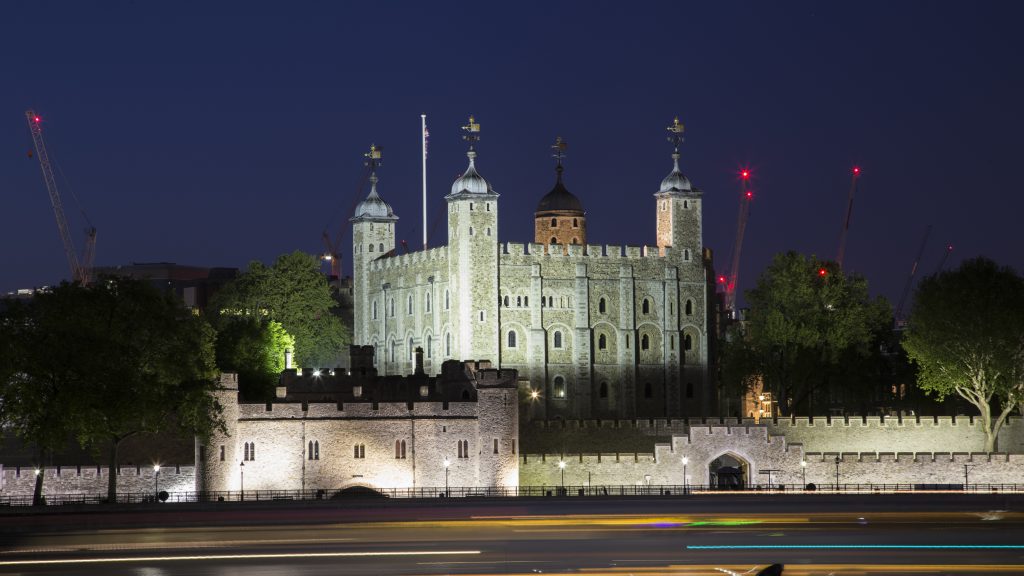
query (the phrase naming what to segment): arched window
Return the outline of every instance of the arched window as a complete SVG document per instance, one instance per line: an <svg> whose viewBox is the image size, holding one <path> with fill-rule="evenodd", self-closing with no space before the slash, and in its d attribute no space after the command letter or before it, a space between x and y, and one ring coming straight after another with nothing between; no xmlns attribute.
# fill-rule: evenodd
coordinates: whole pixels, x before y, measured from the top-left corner
<svg viewBox="0 0 1024 576"><path fill-rule="evenodd" d="M450 333L445 333L445 357L451 356L451 337Z"/></svg>
<svg viewBox="0 0 1024 576"><path fill-rule="evenodd" d="M548 308L553 307L553 298L554 297L550 296L548 298Z"/></svg>
<svg viewBox="0 0 1024 576"><path fill-rule="evenodd" d="M602 333L598 337L598 350L605 350L607 347L607 340L606 335Z"/></svg>
<svg viewBox="0 0 1024 576"><path fill-rule="evenodd" d="M555 331L553 334L553 347L557 349L562 348L562 333L559 331Z"/></svg>
<svg viewBox="0 0 1024 576"><path fill-rule="evenodd" d="M684 209L689 209L689 204L688 200L684 200L683 205Z"/></svg>
<svg viewBox="0 0 1024 576"><path fill-rule="evenodd" d="M648 334L643 334L641 338L641 349L644 350L648 350L650 346Z"/></svg>
<svg viewBox="0 0 1024 576"><path fill-rule="evenodd" d="M249 443L247 442L245 443L244 444L244 454L243 461L249 461Z"/></svg>
<svg viewBox="0 0 1024 576"><path fill-rule="evenodd" d="M646 315L650 313L650 303L649 301L646 297L642 302L642 313Z"/></svg>
<svg viewBox="0 0 1024 576"><path fill-rule="evenodd" d="M414 346L414 342L412 337L411 336L408 340L408 360L412 361L413 359Z"/></svg>
<svg viewBox="0 0 1024 576"><path fill-rule="evenodd" d="M319 460L319 445L318 441L309 441L308 446L308 460Z"/></svg>
<svg viewBox="0 0 1024 576"><path fill-rule="evenodd" d="M684 261L690 261L690 253L689 249L684 249Z"/></svg>
<svg viewBox="0 0 1024 576"><path fill-rule="evenodd" d="M425 309L428 313L432 311L431 293L428 290L425 294Z"/></svg>
<svg viewBox="0 0 1024 576"><path fill-rule="evenodd" d="M432 358L432 335L427 334L426 339L426 355L427 359Z"/></svg>
<svg viewBox="0 0 1024 576"><path fill-rule="evenodd" d="M313 459L313 441L309 441L308 444L307 457L308 461Z"/></svg>
<svg viewBox="0 0 1024 576"><path fill-rule="evenodd" d="M552 237L550 240L550 244L557 244L557 239L556 237Z"/></svg>
<svg viewBox="0 0 1024 576"><path fill-rule="evenodd" d="M599 302L598 309L599 313L604 314L606 313L606 301L604 297L600 297Z"/></svg>
<svg viewBox="0 0 1024 576"><path fill-rule="evenodd" d="M557 220L556 218L552 218L551 221L551 227L557 227Z"/></svg>
<svg viewBox="0 0 1024 576"><path fill-rule="evenodd" d="M406 459L406 440L396 440L395 447L395 459Z"/></svg>
<svg viewBox="0 0 1024 576"><path fill-rule="evenodd" d="M517 336L516 331L512 330L508 332L508 338L507 336L508 344L508 348L516 348L517 344Z"/></svg>
<svg viewBox="0 0 1024 576"><path fill-rule="evenodd" d="M518 295L516 303L517 302L516 306L518 307L522 307L522 296L519 296Z"/></svg>
<svg viewBox="0 0 1024 576"><path fill-rule="evenodd" d="M372 252L371 253L375 251L375 248L373 244L371 243L368 248L368 252Z"/></svg>
<svg viewBox="0 0 1024 576"><path fill-rule="evenodd" d="M555 398L565 398L566 393L565 390L565 383L564 378L560 376L556 376L554 380L553 392Z"/></svg>
<svg viewBox="0 0 1024 576"><path fill-rule="evenodd" d="M644 387L644 397L648 399L652 397L652 386L650 382L645 382Z"/></svg>
<svg viewBox="0 0 1024 576"><path fill-rule="evenodd" d="M692 338L690 334L686 334L684 337L684 350L692 350Z"/></svg>
<svg viewBox="0 0 1024 576"><path fill-rule="evenodd" d="M693 301L688 299L685 303L685 309L684 307L685 314L690 317L693 313Z"/></svg>
<svg viewBox="0 0 1024 576"><path fill-rule="evenodd" d="M503 305L506 307L510 306L509 305L509 296L505 295L503 299Z"/></svg>
<svg viewBox="0 0 1024 576"><path fill-rule="evenodd" d="M390 362L395 362L396 354L396 343L393 339L390 343Z"/></svg>
<svg viewBox="0 0 1024 576"><path fill-rule="evenodd" d="M372 316L375 321L378 317L378 309L377 302L375 299L372 304Z"/></svg>
<svg viewBox="0 0 1024 576"><path fill-rule="evenodd" d="M407 314L412 315L413 313L413 298L411 294L407 296Z"/></svg>
<svg viewBox="0 0 1024 576"><path fill-rule="evenodd" d="M577 218L573 218L572 224L574 228L578 228L578 220Z"/></svg>
<svg viewBox="0 0 1024 576"><path fill-rule="evenodd" d="M572 244L574 245L578 244L577 239L578 238L574 238L576 237L572 238Z"/></svg>
<svg viewBox="0 0 1024 576"><path fill-rule="evenodd" d="M458 454L458 458L469 458L469 451L468 440L457 441Z"/></svg>
<svg viewBox="0 0 1024 576"><path fill-rule="evenodd" d="M256 454L255 443L253 442L254 443L250 443L250 460L255 461L256 459Z"/></svg>
<svg viewBox="0 0 1024 576"><path fill-rule="evenodd" d="M449 310L450 308L450 294L448 290L446 288L445 295L445 310Z"/></svg>
<svg viewBox="0 0 1024 576"><path fill-rule="evenodd" d="M487 236L491 236L491 229L492 228L488 227L486 229L486 234Z"/></svg>
<svg viewBox="0 0 1024 576"><path fill-rule="evenodd" d="M608 397L608 386L607 382L601 382L599 389L599 398L603 399Z"/></svg>
<svg viewBox="0 0 1024 576"><path fill-rule="evenodd" d="M524 296L524 306L528 307L529 305L529 301L528 296Z"/></svg>
<svg viewBox="0 0 1024 576"><path fill-rule="evenodd" d="M383 243L380 243L379 246L379 252L383 253L384 251L384 247Z"/></svg>
<svg viewBox="0 0 1024 576"><path fill-rule="evenodd" d="M395 305L394 298L390 298L388 303L389 305L389 315L392 317L396 316L395 315Z"/></svg>

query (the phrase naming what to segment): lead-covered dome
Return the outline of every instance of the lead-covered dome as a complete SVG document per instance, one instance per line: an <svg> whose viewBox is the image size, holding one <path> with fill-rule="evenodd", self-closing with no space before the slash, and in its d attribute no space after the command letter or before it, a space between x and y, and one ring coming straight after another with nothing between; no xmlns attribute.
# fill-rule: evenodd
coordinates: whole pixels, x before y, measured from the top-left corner
<svg viewBox="0 0 1024 576"><path fill-rule="evenodd" d="M451 188L451 195L464 194L495 194L495 192L487 180L478 173L475 167L475 163L476 151L470 150L467 155L469 158L469 165L465 173L454 181Z"/></svg>
<svg viewBox="0 0 1024 576"><path fill-rule="evenodd" d="M378 180L375 174L370 175L371 189L367 197L357 205L354 214L353 220L364 218L391 219L396 219L392 207L379 196L376 185Z"/></svg>
<svg viewBox="0 0 1024 576"><path fill-rule="evenodd" d="M580 200L573 194L567 190L562 181L562 177L563 167L560 165L556 168L557 174L556 182L552 190L542 197L537 206L536 213L541 213L554 211L565 212L577 212L582 215L584 211Z"/></svg>
<svg viewBox="0 0 1024 576"><path fill-rule="evenodd" d="M691 183L687 177L681 173L679 166L679 154L677 151L673 156L674 167L670 174L663 179L659 191L660 193L671 192L692 192L693 188Z"/></svg>

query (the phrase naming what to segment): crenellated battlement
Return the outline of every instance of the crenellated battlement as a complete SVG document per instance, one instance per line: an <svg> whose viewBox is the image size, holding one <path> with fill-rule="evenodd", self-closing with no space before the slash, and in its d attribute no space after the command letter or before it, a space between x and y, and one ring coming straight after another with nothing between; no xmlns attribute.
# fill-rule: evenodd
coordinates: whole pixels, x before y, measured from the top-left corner
<svg viewBox="0 0 1024 576"><path fill-rule="evenodd" d="M369 265L371 271L377 271L406 268L425 263L430 263L439 264L447 259L447 246L440 246L425 250L421 250L379 258L370 262Z"/></svg>
<svg viewBox="0 0 1024 576"><path fill-rule="evenodd" d="M655 246L603 245L594 244L580 245L558 245L558 250L550 250L548 245L537 243L521 243L507 242L500 245L500 255L513 257L530 256L545 257L565 259L573 258L584 259L615 259L668 258L671 254L671 247L660 249Z"/></svg>

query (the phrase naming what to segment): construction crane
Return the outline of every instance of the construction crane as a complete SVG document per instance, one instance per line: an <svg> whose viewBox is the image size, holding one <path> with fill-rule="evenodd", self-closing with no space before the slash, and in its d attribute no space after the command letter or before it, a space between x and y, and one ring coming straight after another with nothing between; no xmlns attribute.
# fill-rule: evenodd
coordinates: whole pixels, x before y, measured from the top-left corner
<svg viewBox="0 0 1024 576"><path fill-rule="evenodd" d="M952 244L947 244L946 248L934 273L934 275L938 275L944 268L949 256L954 249Z"/></svg>
<svg viewBox="0 0 1024 576"><path fill-rule="evenodd" d="M339 234L337 242L333 242L327 231L324 231L322 236L326 251L322 256L322 259L330 263L331 270L330 279L335 280L341 277L341 257L338 248L341 241L341 234Z"/></svg>
<svg viewBox="0 0 1024 576"><path fill-rule="evenodd" d="M848 203L840 234L839 245L836 261L840 269L843 267L845 252L846 242L852 214L853 205L860 175L860 168L855 165L852 170L851 182L848 197Z"/></svg>
<svg viewBox="0 0 1024 576"><path fill-rule="evenodd" d="M734 319L738 317L736 309L736 295L740 266L740 259L745 230L749 215L750 204L752 200L752 193L749 188L750 171L744 168L740 173L742 190L737 221L736 236L734 242L729 277L719 277L719 282L724 284L725 294L725 306L728 317Z"/></svg>
<svg viewBox="0 0 1024 576"><path fill-rule="evenodd" d="M919 265L919 263L923 255L933 225L929 224L926 229L920 246L910 272L909 276L905 285L895 313L895 320L898 326L903 322L903 311L906 300L913 285Z"/></svg>
<svg viewBox="0 0 1024 576"><path fill-rule="evenodd" d="M42 118L32 109L26 111L26 117L33 139L35 150L54 211L58 227L72 275L73 280L85 285L90 283L95 252L96 228L89 224L86 229L86 240L81 260L76 253L64 212L63 206L43 137L41 126Z"/></svg>

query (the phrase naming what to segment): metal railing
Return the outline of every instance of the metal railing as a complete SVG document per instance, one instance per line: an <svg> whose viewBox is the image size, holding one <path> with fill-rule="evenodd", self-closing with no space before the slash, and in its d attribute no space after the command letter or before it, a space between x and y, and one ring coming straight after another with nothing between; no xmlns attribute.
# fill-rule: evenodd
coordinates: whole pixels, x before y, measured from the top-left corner
<svg viewBox="0 0 1024 576"><path fill-rule="evenodd" d="M407 499L553 497L608 497L710 495L833 494L931 494L940 493L979 494L1009 494L1024 493L1024 484L949 484L933 483L873 484L761 484L742 486L685 485L554 485L503 487L457 487L328 489L288 490L255 490L212 492L163 492L167 500L159 499L155 493L118 493L117 504L197 503L210 502L252 502L342 500L346 501L380 498ZM85 505L108 503L106 493L77 494L46 494L43 499L46 506ZM0 492L0 506L32 506L33 495L5 495Z"/></svg>

